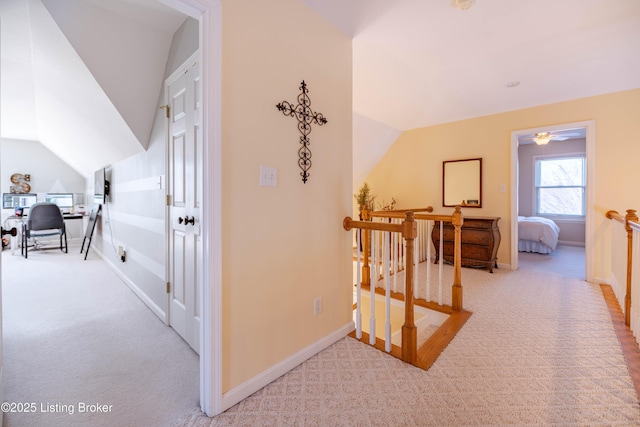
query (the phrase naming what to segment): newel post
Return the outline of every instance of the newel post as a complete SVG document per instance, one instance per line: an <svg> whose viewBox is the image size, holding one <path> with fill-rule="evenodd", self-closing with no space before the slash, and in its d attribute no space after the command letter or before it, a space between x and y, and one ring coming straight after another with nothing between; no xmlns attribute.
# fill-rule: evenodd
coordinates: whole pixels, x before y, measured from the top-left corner
<svg viewBox="0 0 640 427"><path fill-rule="evenodd" d="M403 223L403 229L402 233L406 243L406 263L405 274L406 278L405 291L405 322L402 328L402 360L412 364L416 364L417 346L417 329L414 322L414 298L413 294L414 288L414 241L417 235L417 224L415 221L413 212L407 212L405 220Z"/></svg>
<svg viewBox="0 0 640 427"><path fill-rule="evenodd" d="M371 272L370 271L369 258L370 252L371 230L366 230L360 229L363 252L363 258L361 280L362 286L371 286L370 276ZM371 219L370 210L366 207L364 207L361 212L361 221L370 221ZM373 292L373 289L370 288L370 291Z"/></svg>
<svg viewBox="0 0 640 427"><path fill-rule="evenodd" d="M462 215L460 206L456 206L453 214L452 215L452 224L454 227L454 273L452 289L452 309L458 311L462 311L463 307L463 293L461 281L461 227L464 221Z"/></svg>
<svg viewBox="0 0 640 427"><path fill-rule="evenodd" d="M629 223L631 221L638 222L638 217L635 210L629 208L625 217L625 227L627 234L627 262L626 283L625 306L625 325L630 326L631 293L632 279L632 268L633 236L633 231Z"/></svg>

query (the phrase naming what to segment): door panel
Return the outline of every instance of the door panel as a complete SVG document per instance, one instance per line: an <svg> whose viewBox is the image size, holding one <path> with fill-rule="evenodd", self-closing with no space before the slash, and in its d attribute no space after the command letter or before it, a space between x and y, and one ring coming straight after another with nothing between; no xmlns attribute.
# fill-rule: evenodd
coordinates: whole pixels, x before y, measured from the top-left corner
<svg viewBox="0 0 640 427"><path fill-rule="evenodd" d="M173 79L169 79L167 91L171 108L170 115L168 159L170 199L169 216L170 231L169 252L169 276L170 286L169 323L195 351L199 351L200 322L198 305L202 274L201 267L202 242L199 236L200 232L199 222L202 193L201 185L196 184L203 178L200 163L202 156L202 133L200 127L200 117L199 70L196 62L192 59L187 61L182 73Z"/></svg>

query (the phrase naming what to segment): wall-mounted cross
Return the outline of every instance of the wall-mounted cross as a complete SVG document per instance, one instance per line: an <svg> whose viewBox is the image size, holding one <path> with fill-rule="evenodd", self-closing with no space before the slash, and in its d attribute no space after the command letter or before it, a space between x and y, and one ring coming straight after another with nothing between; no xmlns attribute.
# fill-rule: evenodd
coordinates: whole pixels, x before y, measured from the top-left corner
<svg viewBox="0 0 640 427"><path fill-rule="evenodd" d="M301 134L300 139L301 146L298 151L299 158L298 161L299 166L302 170L301 174L303 183L306 183L310 175L308 171L311 166L311 152L309 147L310 143L308 136L311 131L311 124L314 123L320 125L327 124L327 119L321 113L313 112L311 109L307 86L303 79L300 88L302 92L297 97L298 102L295 106L288 102L284 101L276 105L277 109L283 112L284 115L296 117L298 121L298 128Z"/></svg>

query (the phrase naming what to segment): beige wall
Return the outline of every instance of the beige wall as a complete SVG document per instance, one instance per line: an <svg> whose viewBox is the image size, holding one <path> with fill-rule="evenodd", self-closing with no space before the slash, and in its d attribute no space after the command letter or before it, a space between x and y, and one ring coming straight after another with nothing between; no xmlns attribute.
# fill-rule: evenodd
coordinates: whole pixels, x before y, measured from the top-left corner
<svg viewBox="0 0 640 427"><path fill-rule="evenodd" d="M351 322L351 235L342 229L342 219L351 212L352 182L352 164L351 41L297 0L223 0L223 109L222 113L223 237L223 392L235 387ZM299 134L296 120L276 110L276 104L284 100L296 102L303 78L308 85L311 108L324 114L328 121L323 127L313 125L310 136L313 162L308 183L303 184L298 163ZM278 168L278 187L259 187L260 165ZM314 297L322 297L323 313L313 316Z"/></svg>
<svg viewBox="0 0 640 427"><path fill-rule="evenodd" d="M399 207L432 204L437 212L449 212L441 206L442 160L483 157L483 208L477 209L464 208L463 212L468 215L499 216L502 239L498 254L499 263L510 263L510 201L511 131L589 120L595 120L595 166L594 237L594 274L597 279L608 279L610 275L610 234L609 225L604 215L611 208L621 212L629 208L640 208L640 199L636 184L640 179L638 160L640 156L640 121L637 114L640 109L640 89L636 89L487 116L422 128L404 132L366 179L378 197L388 198L395 197ZM499 191L502 183L508 189L504 193Z"/></svg>

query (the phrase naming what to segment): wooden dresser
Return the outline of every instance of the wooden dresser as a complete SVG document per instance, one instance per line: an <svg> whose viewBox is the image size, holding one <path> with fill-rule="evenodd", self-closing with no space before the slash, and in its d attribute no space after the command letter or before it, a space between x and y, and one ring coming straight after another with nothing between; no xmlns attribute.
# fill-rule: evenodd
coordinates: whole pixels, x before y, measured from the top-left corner
<svg viewBox="0 0 640 427"><path fill-rule="evenodd" d="M497 268L497 253L501 238L498 225L499 217L464 217L464 221L461 230L461 255L463 267L483 267L488 269L492 274L494 266ZM454 233L454 226L449 222L443 222L443 248L444 262L453 263ZM432 240L435 248L436 258L435 262L437 263L439 259L440 221L435 221L432 231Z"/></svg>

